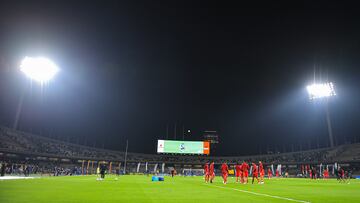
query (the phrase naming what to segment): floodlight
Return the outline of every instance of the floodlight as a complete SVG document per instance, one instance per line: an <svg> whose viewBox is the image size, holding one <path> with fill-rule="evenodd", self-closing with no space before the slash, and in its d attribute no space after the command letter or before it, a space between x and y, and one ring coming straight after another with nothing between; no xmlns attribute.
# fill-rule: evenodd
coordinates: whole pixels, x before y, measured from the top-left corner
<svg viewBox="0 0 360 203"><path fill-rule="evenodd" d="M28 77L41 83L48 82L59 70L55 63L48 59L43 57L35 57L37 58L29 57L25 57L21 63L20 68L20 70L28 76Z"/></svg>
<svg viewBox="0 0 360 203"><path fill-rule="evenodd" d="M330 82L327 83L317 84L308 85L307 88L308 93L311 100L313 99L317 99L327 97L334 96L336 95L333 84Z"/></svg>

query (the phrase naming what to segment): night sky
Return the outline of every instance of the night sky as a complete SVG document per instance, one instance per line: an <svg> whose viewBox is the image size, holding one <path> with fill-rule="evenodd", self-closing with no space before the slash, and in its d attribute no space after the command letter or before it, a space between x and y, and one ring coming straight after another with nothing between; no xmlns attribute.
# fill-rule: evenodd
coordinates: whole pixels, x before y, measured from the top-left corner
<svg viewBox="0 0 360 203"><path fill-rule="evenodd" d="M102 1L98 2L88 1L55 1L50 3L29 1L0 1L0 125L12 126L21 94L25 95L19 126L21 130L82 144L124 151L127 138L129 142L129 152L156 153L157 139L166 139L168 126L168 139L174 139L174 125L177 124L177 139L182 139L182 126L192 131L185 136L185 140L201 140L203 130L217 130L221 139L214 155L240 155L264 153L268 151L285 151L311 148L326 147L328 143L324 101L310 102L305 87L314 81L318 82L333 81L337 97L330 98L329 105L334 135L338 144L360 140L360 13L356 4L326 1L298 1L271 3L255 1L251 5L243 3L235 4L223 1ZM20 61L26 56L44 56L53 60L62 70L49 84L42 87L35 82L30 82L19 70Z"/></svg>

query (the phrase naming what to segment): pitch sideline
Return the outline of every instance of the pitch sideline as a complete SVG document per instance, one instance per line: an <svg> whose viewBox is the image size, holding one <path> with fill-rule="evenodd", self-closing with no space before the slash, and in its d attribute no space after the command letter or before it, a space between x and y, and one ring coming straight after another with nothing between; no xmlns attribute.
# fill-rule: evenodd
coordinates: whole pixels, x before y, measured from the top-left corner
<svg viewBox="0 0 360 203"><path fill-rule="evenodd" d="M224 189L229 189L245 193L261 196L269 197L279 199L291 201L296 202L306 203L310 203L312 202L300 200L285 197L270 195L261 193L253 192L245 190L243 190L235 188L224 187L215 185L205 184L206 185L214 187L216 187Z"/></svg>

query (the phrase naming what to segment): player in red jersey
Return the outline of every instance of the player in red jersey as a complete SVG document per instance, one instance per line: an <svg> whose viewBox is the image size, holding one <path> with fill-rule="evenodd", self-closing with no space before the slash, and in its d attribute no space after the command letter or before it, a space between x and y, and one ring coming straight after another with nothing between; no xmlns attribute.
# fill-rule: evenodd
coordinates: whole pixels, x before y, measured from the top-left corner
<svg viewBox="0 0 360 203"><path fill-rule="evenodd" d="M260 160L259 162L259 168L260 180L260 184L263 184L264 182L264 174L265 174L262 162Z"/></svg>
<svg viewBox="0 0 360 203"><path fill-rule="evenodd" d="M323 172L323 177L324 179L328 179L329 177L329 172L326 168Z"/></svg>
<svg viewBox="0 0 360 203"><path fill-rule="evenodd" d="M305 169L306 167L306 175L309 174L310 176L311 169L310 171L310 166L308 165L306 165Z"/></svg>
<svg viewBox="0 0 360 203"><path fill-rule="evenodd" d="M345 172L343 168L340 168L340 175L341 179L339 180L343 180L345 183Z"/></svg>
<svg viewBox="0 0 360 203"><path fill-rule="evenodd" d="M259 183L258 172L258 166L254 163L252 163L252 185L254 183L254 179L256 178L258 183Z"/></svg>
<svg viewBox="0 0 360 203"><path fill-rule="evenodd" d="M239 180L242 184L242 179L241 181L242 177L242 172L241 165L239 162L238 165L237 163L235 167L236 175L236 182L239 182Z"/></svg>
<svg viewBox="0 0 360 203"><path fill-rule="evenodd" d="M305 175L305 169L304 165L301 165L301 171L303 178Z"/></svg>
<svg viewBox="0 0 360 203"><path fill-rule="evenodd" d="M244 161L242 164L242 169L243 179L243 183L246 184L248 183L248 172L249 168L250 168L248 164Z"/></svg>
<svg viewBox="0 0 360 203"><path fill-rule="evenodd" d="M214 162L211 162L209 169L209 173L210 183L212 183L214 179L215 175L214 168Z"/></svg>
<svg viewBox="0 0 360 203"><path fill-rule="evenodd" d="M210 176L209 171L209 163L206 163L204 166L204 172L205 178L205 182L208 183L209 181Z"/></svg>
<svg viewBox="0 0 360 203"><path fill-rule="evenodd" d="M243 167L243 163L241 163L240 166L241 173L240 174L240 181L243 185L245 180L245 175Z"/></svg>
<svg viewBox="0 0 360 203"><path fill-rule="evenodd" d="M272 172L270 168L268 168L268 179L271 179L272 177Z"/></svg>
<svg viewBox="0 0 360 203"><path fill-rule="evenodd" d="M228 165L224 162L221 167L222 175L223 179L223 183L226 184L227 184L228 170Z"/></svg>

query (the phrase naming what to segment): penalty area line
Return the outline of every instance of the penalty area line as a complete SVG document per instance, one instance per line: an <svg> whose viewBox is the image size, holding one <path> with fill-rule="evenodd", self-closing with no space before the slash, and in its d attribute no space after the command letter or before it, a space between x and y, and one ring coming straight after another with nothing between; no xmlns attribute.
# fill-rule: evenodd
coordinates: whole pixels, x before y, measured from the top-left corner
<svg viewBox="0 0 360 203"><path fill-rule="evenodd" d="M284 200L296 202L307 203L311 203L308 201L299 200L285 197L278 196L272 195L271 195L260 193L244 190L239 189L235 188L224 187L215 185L204 184L212 187L218 187L218 188L234 190L240 192L251 194L259 196L261 196L273 198Z"/></svg>

